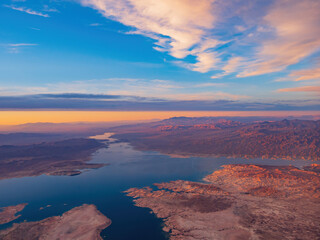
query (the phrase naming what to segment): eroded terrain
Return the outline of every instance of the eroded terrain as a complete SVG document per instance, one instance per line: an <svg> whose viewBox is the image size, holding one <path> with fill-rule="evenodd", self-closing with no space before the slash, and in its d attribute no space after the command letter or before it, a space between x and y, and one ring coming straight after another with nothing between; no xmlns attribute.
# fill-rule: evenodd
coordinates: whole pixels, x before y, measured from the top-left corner
<svg viewBox="0 0 320 240"><path fill-rule="evenodd" d="M72 209L60 216L56 216L35 222L28 222L16 223L11 227L5 230L0 231L0 240L33 240L35 239L48 240L58 239L63 240L93 240L102 239L100 236L100 232L111 224L111 220L99 212L94 205L89 205L86 204Z"/></svg>
<svg viewBox="0 0 320 240"><path fill-rule="evenodd" d="M7 145L0 146L0 179L43 175L41 174L54 175L68 175L70 176L80 174L82 169L92 169L104 166L103 164L86 163L91 159L92 152L93 153L100 148L107 146L103 143L94 139L87 139L83 138L81 139L72 139L55 142L48 142L37 144L19 146Z"/></svg>
<svg viewBox="0 0 320 240"><path fill-rule="evenodd" d="M112 128L112 132L116 133L113 137L124 141L128 141L139 150L147 150L158 151L164 154L188 156L219 156L249 158L261 158L274 159L278 158L289 159L297 159L320 160L320 121L294 120L247 122L236 121L232 120L211 118L182 118L173 118L157 122Z"/></svg>
<svg viewBox="0 0 320 240"><path fill-rule="evenodd" d="M27 204L23 203L25 204L14 205L16 206L11 206L0 208L0 224L4 224L12 221L20 217L22 215L17 215L17 213L21 212L25 207Z"/></svg>
<svg viewBox="0 0 320 240"><path fill-rule="evenodd" d="M311 168L298 169L292 166L277 167L273 166L245 165L227 165L221 170L216 171L204 178L208 183L200 183L180 180L167 183L155 184L156 189L148 187L140 189L134 188L128 190L127 195L133 197L136 205L142 207L150 208L159 218L163 218L164 224L163 230L169 233L171 240L202 239L305 239L319 239L320 233L320 173L312 170L319 168L318 164L313 164Z"/></svg>

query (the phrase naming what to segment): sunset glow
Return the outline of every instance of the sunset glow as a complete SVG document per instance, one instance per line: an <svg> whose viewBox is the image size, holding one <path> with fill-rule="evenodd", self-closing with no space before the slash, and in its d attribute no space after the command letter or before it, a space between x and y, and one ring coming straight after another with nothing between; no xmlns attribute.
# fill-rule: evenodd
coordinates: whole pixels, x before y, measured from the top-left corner
<svg viewBox="0 0 320 240"><path fill-rule="evenodd" d="M137 111L128 111L124 112L114 111L1 111L0 125L12 125L28 123L47 122L57 123L72 122L103 122L126 121L151 120L165 119L166 118L181 116L190 117L217 116L273 116L280 117L297 116L295 117L310 115L315 117L315 119L320 118L320 111L257 111L253 112L245 111L164 111L143 111L145 112Z"/></svg>
<svg viewBox="0 0 320 240"><path fill-rule="evenodd" d="M319 111L320 107L319 51L320 41L320 2L316 0L228 1L218 0L119 0L28 1L3 0L1 7L0 21L6 23L0 30L0 109L9 110L29 110L40 109L44 110L155 111Z"/></svg>
<svg viewBox="0 0 320 240"><path fill-rule="evenodd" d="M1 0L0 11L0 153L0 240L64 239L81 240L176 240L180 239L197 240L263 239L268 240L297 239L301 240L320 239L320 0Z"/></svg>

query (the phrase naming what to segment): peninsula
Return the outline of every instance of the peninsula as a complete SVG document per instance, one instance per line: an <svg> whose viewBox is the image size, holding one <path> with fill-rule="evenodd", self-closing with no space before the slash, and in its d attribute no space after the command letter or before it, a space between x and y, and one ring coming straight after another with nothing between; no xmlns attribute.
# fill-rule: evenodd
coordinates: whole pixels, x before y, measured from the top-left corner
<svg viewBox="0 0 320 240"><path fill-rule="evenodd" d="M133 197L136 205L140 207L150 208L156 216L163 219L164 223L163 230L169 234L171 240L192 239L206 240L213 239L226 239L231 240L244 239L317 239L320 235L320 183L319 164L311 167L306 167L305 170L290 166L229 165L224 166L223 170L218 170L204 178L206 183L193 182L180 180L166 183L155 184L157 189L148 187L144 188L132 188L126 191L127 195Z"/></svg>
<svg viewBox="0 0 320 240"><path fill-rule="evenodd" d="M102 239L100 236L100 232L111 224L111 220L99 212L95 206L85 204L83 205L72 209L60 216L50 217L40 221L34 222L28 222L16 223L10 228L0 231L0 239L5 240L35 240L33 239L49 240L56 239L71 240L75 239L80 240L98 240Z"/></svg>
<svg viewBox="0 0 320 240"><path fill-rule="evenodd" d="M78 139L71 139L54 142L46 142L38 144L24 145L21 146L5 145L0 146L0 179L13 178L31 176L38 176L43 174L52 175L68 175L70 176L80 174L82 169L91 169L103 167L105 165L103 164L86 163L91 159L91 155L100 148L107 146L106 143L93 139L80 138Z"/></svg>

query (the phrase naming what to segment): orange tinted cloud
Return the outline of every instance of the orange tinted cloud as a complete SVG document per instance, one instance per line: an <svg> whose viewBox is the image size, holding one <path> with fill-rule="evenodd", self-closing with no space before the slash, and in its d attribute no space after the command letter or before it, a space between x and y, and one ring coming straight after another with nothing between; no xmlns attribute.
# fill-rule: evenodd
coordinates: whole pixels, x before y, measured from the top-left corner
<svg viewBox="0 0 320 240"><path fill-rule="evenodd" d="M295 81L309 80L313 80L317 79L320 80L320 67L317 68L309 69L294 71L290 74L290 76L295 77Z"/></svg>
<svg viewBox="0 0 320 240"><path fill-rule="evenodd" d="M257 75L283 70L288 66L297 63L304 58L310 55L319 49L320 45L320 1L316 0L277 0L274 5L264 19L268 27L274 30L275 36L269 40L264 40L261 47L256 56L256 60L253 64L249 64L245 71L239 75L241 77Z"/></svg>
<svg viewBox="0 0 320 240"><path fill-rule="evenodd" d="M92 0L80 0L82 4L96 9L106 17L120 22L125 25L133 27L137 29L128 33L141 34L156 40L156 44L155 49L159 51L164 51L176 58L183 58L189 55L193 55L197 58L197 62L194 67L190 66L194 71L205 72L211 70L216 62L215 56L206 52L211 48L215 47L220 42L216 40L208 39L207 31L212 28L216 19L213 13L213 0L180 0Z"/></svg>
<svg viewBox="0 0 320 240"><path fill-rule="evenodd" d="M320 86L301 86L303 87L287 88L279 89L278 92L311 92L320 93Z"/></svg>
<svg viewBox="0 0 320 240"><path fill-rule="evenodd" d="M288 66L299 62L304 58L311 55L319 49L320 43L320 0L278 0L274 1L236 0L225 1L221 0L101 0L78 0L84 5L96 9L107 18L118 21L135 29L130 34L140 34L156 40L154 48L158 51L167 52L172 56L181 60L173 62L191 70L203 73L214 70L221 70L225 72L212 78L224 76L237 71L239 77L259 75L283 70ZM226 42L233 42L232 46L236 49L250 45L254 51L248 48L248 53L238 56L233 52L228 52L229 47L217 49ZM225 60L220 57L224 52L232 55L231 59ZM193 63L183 58L189 55L196 57ZM234 36L235 32L243 34L243 38ZM236 23L233 19L240 19ZM221 31L225 36L220 36Z"/></svg>

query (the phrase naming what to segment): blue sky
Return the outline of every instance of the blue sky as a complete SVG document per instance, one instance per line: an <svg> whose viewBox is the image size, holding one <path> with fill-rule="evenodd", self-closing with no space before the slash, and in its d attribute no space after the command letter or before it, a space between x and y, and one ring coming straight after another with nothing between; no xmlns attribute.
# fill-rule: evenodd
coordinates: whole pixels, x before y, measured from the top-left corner
<svg viewBox="0 0 320 240"><path fill-rule="evenodd" d="M52 99L57 99L55 94L66 93L79 93L84 100L85 94L89 94L87 100L92 101L92 94L122 96L116 101L157 102L193 101L193 109L205 102L225 101L236 102L248 107L253 103L299 106L309 106L315 110L319 107L320 85L320 2L315 0L244 1L238 0L222 1L200 0L196 2L189 0L77 0L71 1L55 0L3 0L0 7L0 96L7 99L27 96L26 100L33 96L47 98L52 93ZM110 100L107 96L103 101L110 105Z"/></svg>

